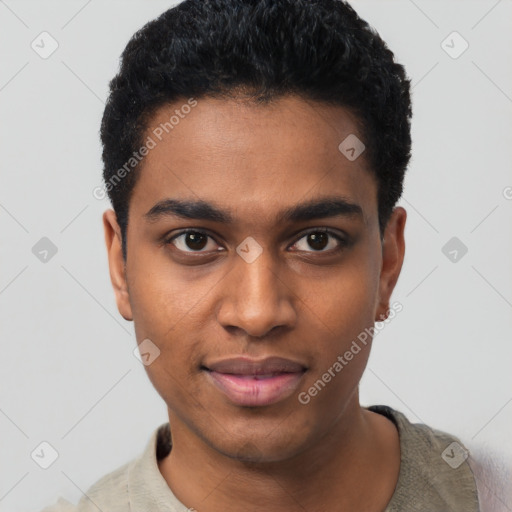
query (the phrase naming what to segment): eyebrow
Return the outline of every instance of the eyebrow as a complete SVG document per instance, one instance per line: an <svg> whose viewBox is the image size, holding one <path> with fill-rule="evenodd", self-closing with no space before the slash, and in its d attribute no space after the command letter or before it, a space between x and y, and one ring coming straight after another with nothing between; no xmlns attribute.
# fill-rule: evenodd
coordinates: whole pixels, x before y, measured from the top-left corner
<svg viewBox="0 0 512 512"><path fill-rule="evenodd" d="M286 208L277 213L274 220L278 222L296 222L335 217L363 217L363 211L361 206L342 197L335 196L311 200ZM234 224L234 218L231 213L203 200L181 200L168 198L160 201L153 206L144 216L147 221L152 223L167 217L177 217L185 219L209 221L226 224Z"/></svg>

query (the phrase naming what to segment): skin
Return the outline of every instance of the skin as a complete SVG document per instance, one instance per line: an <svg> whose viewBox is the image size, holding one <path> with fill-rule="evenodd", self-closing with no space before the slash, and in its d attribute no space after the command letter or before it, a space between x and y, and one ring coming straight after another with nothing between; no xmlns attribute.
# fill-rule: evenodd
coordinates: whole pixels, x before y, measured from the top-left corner
<svg viewBox="0 0 512 512"><path fill-rule="evenodd" d="M121 253L121 233L113 210L105 211L103 218L111 279L120 315L133 321L138 344L148 337L160 350L160 356L146 368L150 380L167 405L173 441L172 452L158 465L161 473L178 500L200 512L224 510L314 511L333 510L384 511L396 487L400 464L399 434L387 418L359 406L358 385L368 360L370 342L305 406L298 401L298 394L309 389L363 331L385 315L404 259L405 209L395 208L382 238L378 227L377 183L363 155L351 162L337 148L349 133L360 136L357 120L348 110L286 95L269 105L257 106L240 98L223 99L203 98L145 158L130 203L126 265ZM209 382L200 366L206 362L242 355L258 359L278 355L308 366L296 390L282 401L265 406L244 407L233 404ZM233 214L232 224L167 215L150 222L143 216L158 202L167 198L206 201ZM292 222L275 222L278 211L298 204L335 195L360 206L362 213ZM330 235L321 249L309 243L306 229L329 228L349 241L344 246ZM264 250L256 260L248 264L235 250L250 235ZM169 243L169 239L187 227L208 233L202 248L187 243L186 235ZM186 100L158 109L146 133L167 120Z"/></svg>

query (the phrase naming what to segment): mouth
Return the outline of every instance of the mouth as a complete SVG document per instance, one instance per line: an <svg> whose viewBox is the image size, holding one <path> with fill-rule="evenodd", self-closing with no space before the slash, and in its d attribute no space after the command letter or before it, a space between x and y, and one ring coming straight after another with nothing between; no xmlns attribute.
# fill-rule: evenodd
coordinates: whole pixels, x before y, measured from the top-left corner
<svg viewBox="0 0 512 512"><path fill-rule="evenodd" d="M257 360L241 357L236 357L211 363L201 367L210 383L232 403L239 406L253 407L270 405L286 399L295 391L308 368L295 361L278 357L271 357L261 360Z"/></svg>

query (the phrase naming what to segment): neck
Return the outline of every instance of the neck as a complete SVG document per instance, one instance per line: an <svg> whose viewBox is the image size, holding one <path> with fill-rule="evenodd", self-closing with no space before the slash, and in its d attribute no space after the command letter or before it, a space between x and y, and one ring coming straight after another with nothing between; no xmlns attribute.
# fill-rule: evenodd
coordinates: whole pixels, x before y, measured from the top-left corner
<svg viewBox="0 0 512 512"><path fill-rule="evenodd" d="M255 504L271 512L315 510L383 510L391 498L398 478L400 455L398 434L394 425L384 417L361 408L357 398L343 413L339 420L327 434L293 457L285 460L269 462L244 462L221 454L197 436L170 411L169 416L173 445L170 454L159 463L161 473L176 497L184 504L202 512L251 509Z"/></svg>

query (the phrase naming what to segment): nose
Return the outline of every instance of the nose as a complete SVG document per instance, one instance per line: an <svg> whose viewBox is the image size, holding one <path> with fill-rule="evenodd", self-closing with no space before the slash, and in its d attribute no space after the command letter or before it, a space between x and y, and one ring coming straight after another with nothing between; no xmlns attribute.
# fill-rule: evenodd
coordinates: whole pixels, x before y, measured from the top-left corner
<svg viewBox="0 0 512 512"><path fill-rule="evenodd" d="M221 303L217 313L217 318L220 324L231 330L235 328L243 330L249 336L259 338L266 336L274 329L281 328L291 328L295 324L297 317L294 303L298 300L293 293L291 284L287 283L284 275L280 275L279 266L273 259L270 253L264 251L255 261L249 262L235 254L234 269L224 278Z"/></svg>

